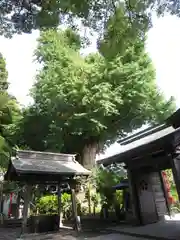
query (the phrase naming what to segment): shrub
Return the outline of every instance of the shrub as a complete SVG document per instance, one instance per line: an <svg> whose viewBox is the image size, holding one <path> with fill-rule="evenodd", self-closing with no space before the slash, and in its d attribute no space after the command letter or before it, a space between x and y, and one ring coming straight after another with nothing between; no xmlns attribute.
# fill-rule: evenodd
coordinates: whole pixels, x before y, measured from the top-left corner
<svg viewBox="0 0 180 240"><path fill-rule="evenodd" d="M100 194L95 192L91 195L91 200L93 203L93 210L94 216L96 212L96 208L99 206L101 199Z"/></svg>
<svg viewBox="0 0 180 240"><path fill-rule="evenodd" d="M115 195L115 199L119 204L122 203L123 199L123 194L122 190L116 190Z"/></svg>
<svg viewBox="0 0 180 240"><path fill-rule="evenodd" d="M62 193L61 200L61 205L63 216L65 219L70 219L72 215L72 208L71 195L66 193L64 193L63 195Z"/></svg>
<svg viewBox="0 0 180 240"><path fill-rule="evenodd" d="M58 203L57 196L53 195L47 195L49 196L44 196L40 198L37 202L36 207L38 210L40 214L45 214L50 215L59 213L58 212Z"/></svg>
<svg viewBox="0 0 180 240"><path fill-rule="evenodd" d="M180 213L180 203L178 201L176 202L171 205L171 209L170 209L172 214Z"/></svg>
<svg viewBox="0 0 180 240"><path fill-rule="evenodd" d="M92 181L94 184L94 185L99 193L104 204L107 203L109 207L113 204L114 200L115 191L112 187L119 183L123 178L122 176L111 170L106 169L96 168L92 177Z"/></svg>
<svg viewBox="0 0 180 240"><path fill-rule="evenodd" d="M39 213L42 214L50 215L57 214L58 212L58 199L56 195L46 195L48 196L44 196L39 199L36 204L36 209L38 209ZM72 208L71 199L71 195L66 193L63 193L61 197L61 209L64 218L69 218L72 214Z"/></svg>

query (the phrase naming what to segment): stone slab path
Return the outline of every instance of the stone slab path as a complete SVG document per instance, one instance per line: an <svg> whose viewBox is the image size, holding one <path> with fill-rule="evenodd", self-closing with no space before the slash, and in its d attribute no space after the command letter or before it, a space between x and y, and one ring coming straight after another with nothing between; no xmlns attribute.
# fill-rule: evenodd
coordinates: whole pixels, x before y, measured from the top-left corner
<svg viewBox="0 0 180 240"><path fill-rule="evenodd" d="M18 229L4 228L0 228L0 240L12 240L16 239L19 235L20 234L20 230Z"/></svg>
<svg viewBox="0 0 180 240"><path fill-rule="evenodd" d="M151 239L160 240L180 240L180 221L171 220L171 221L165 220L167 221L157 222L159 223L150 224L143 226L136 227L124 226L117 226L108 228L108 229L122 234L134 236L138 237L142 237Z"/></svg>
<svg viewBox="0 0 180 240"><path fill-rule="evenodd" d="M0 228L0 240L148 240L150 239L140 238L129 236L123 235L118 233L104 234L102 232L96 233L80 234L78 237L76 234L68 233L69 232L63 233L63 232L47 234L30 234L20 237L20 231L19 229L13 230L15 229L4 229Z"/></svg>
<svg viewBox="0 0 180 240"><path fill-rule="evenodd" d="M153 224L150 224L145 226L133 227L123 225L115 226L104 227L91 230L90 229L82 233L77 235L74 231L66 229L61 229L61 231L57 233L45 234L31 234L25 235L20 237L20 229L0 228L0 240L40 240L151 240L180 240L180 219L167 219L164 221Z"/></svg>

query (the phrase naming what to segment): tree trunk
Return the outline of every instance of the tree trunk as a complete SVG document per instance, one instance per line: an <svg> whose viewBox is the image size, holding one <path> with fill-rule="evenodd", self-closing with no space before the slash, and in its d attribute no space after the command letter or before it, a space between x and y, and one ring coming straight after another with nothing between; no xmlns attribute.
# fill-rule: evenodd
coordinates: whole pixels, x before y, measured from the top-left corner
<svg viewBox="0 0 180 240"><path fill-rule="evenodd" d="M85 145L81 156L82 164L86 169L91 170L95 165L96 156L98 145L97 143L92 143L94 144L89 144Z"/></svg>

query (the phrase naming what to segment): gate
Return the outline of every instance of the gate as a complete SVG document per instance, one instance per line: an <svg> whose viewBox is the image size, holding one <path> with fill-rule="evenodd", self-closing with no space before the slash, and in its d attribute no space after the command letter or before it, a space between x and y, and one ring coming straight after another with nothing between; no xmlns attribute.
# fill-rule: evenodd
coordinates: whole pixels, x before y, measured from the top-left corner
<svg viewBox="0 0 180 240"><path fill-rule="evenodd" d="M152 186L151 181L150 174L145 174L141 176L137 179L137 191L139 199L139 203L141 220L142 224L146 224L153 223L158 221L158 216L156 211L156 207L154 199Z"/></svg>
<svg viewBox="0 0 180 240"><path fill-rule="evenodd" d="M159 173L157 172L150 172L152 173L147 173L137 177L137 182L136 184L139 202L140 213L141 219L142 224L148 224L157 222L160 218L166 214L167 214L168 210L165 197L163 188Z"/></svg>

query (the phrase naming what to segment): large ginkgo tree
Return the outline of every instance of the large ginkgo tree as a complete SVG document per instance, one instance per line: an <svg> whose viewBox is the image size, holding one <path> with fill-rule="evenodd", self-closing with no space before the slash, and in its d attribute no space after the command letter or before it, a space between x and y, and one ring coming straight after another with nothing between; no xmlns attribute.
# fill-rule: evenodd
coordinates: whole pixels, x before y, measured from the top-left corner
<svg viewBox="0 0 180 240"><path fill-rule="evenodd" d="M43 66L36 77L36 81L31 92L35 104L24 112L24 117L20 127L19 137L19 144L29 146L31 149L45 151L55 151L67 153L76 153L79 161L87 168L92 168L95 162L96 154L103 150L105 146L113 142L145 124L153 124L161 122L175 110L175 105L172 99L166 100L156 85L155 74L155 70L151 61L145 50L145 42L140 35L131 33L131 26L126 23L126 16L120 9L114 16L110 18L103 36L98 42L98 49L97 53L86 56L81 56L80 51L82 44L82 40L78 34L71 29L54 31L55 30L42 31L38 40L38 46L35 53L37 61Z"/></svg>

